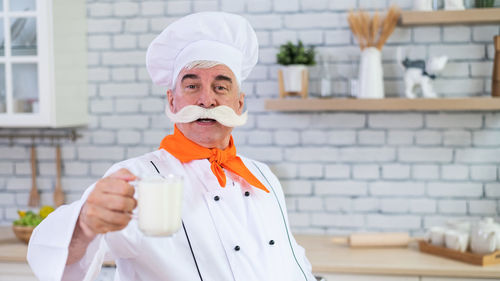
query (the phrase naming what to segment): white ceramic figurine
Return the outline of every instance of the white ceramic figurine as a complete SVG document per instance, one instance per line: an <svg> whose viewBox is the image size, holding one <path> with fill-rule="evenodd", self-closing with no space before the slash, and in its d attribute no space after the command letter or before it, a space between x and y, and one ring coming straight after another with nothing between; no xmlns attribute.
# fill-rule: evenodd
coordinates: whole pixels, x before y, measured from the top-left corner
<svg viewBox="0 0 500 281"><path fill-rule="evenodd" d="M421 86L423 98L436 98L437 95L432 86L431 81L436 78L437 73L444 69L448 59L446 56L434 57L430 58L427 62L423 60L411 60L406 57L403 61L401 57L401 50L398 49L398 60L401 64L401 65L405 70L404 80L405 84L405 94L407 98L416 98L415 90L417 86Z"/></svg>

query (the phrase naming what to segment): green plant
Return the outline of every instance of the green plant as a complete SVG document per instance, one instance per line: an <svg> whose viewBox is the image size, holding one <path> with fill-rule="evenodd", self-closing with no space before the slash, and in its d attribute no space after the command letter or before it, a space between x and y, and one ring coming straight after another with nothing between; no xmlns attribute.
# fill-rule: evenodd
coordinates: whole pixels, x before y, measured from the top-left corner
<svg viewBox="0 0 500 281"><path fill-rule="evenodd" d="M293 44L292 42L288 41L287 43L280 46L280 50L276 57L279 64L286 65L296 64L311 65L315 65L315 51L313 46L306 48L300 40L299 40L297 44Z"/></svg>
<svg viewBox="0 0 500 281"><path fill-rule="evenodd" d="M19 226L30 226L35 227L52 212L55 210L52 206L44 206L38 211L40 212L36 213L30 210L31 211L22 211L18 210L19 219L15 220L12 225Z"/></svg>
<svg viewBox="0 0 500 281"><path fill-rule="evenodd" d="M486 8L493 7L495 0L476 0L475 3L475 7L480 8Z"/></svg>
<svg viewBox="0 0 500 281"><path fill-rule="evenodd" d="M31 211L27 211L26 213L21 216L21 214L19 219L13 222L14 225L19 226L32 226L34 227L38 225L43 219L40 215L35 213Z"/></svg>

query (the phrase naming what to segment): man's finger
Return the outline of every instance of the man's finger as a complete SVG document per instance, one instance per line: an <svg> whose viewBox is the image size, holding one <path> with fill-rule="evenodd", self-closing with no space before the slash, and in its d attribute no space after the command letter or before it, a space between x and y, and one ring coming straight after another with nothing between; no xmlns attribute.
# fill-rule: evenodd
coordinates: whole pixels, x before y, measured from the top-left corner
<svg viewBox="0 0 500 281"><path fill-rule="evenodd" d="M116 194L104 194L92 199L92 203L96 204L99 206L105 206L109 209L114 211L125 212L132 212L136 205L136 200L133 198Z"/></svg>
<svg viewBox="0 0 500 281"><path fill-rule="evenodd" d="M126 181L132 181L136 179L136 176L127 169L123 168L122 168L108 176L111 178L115 178L120 179Z"/></svg>
<svg viewBox="0 0 500 281"><path fill-rule="evenodd" d="M115 178L105 178L99 182L99 187L100 191L104 193L115 194L121 195L129 197L133 197L135 190L133 186L129 184L125 181L121 179Z"/></svg>
<svg viewBox="0 0 500 281"><path fill-rule="evenodd" d="M130 213L114 211L104 208L100 206L94 205L87 213L89 217L93 217L98 219L105 223L110 225L110 227L119 227L123 228L127 226L132 217Z"/></svg>
<svg viewBox="0 0 500 281"><path fill-rule="evenodd" d="M89 217L91 218L86 218L84 221L85 225L92 231L95 233L105 233L110 231L114 231L123 229L126 225L124 225L110 224L109 222L105 222L105 221L98 217Z"/></svg>

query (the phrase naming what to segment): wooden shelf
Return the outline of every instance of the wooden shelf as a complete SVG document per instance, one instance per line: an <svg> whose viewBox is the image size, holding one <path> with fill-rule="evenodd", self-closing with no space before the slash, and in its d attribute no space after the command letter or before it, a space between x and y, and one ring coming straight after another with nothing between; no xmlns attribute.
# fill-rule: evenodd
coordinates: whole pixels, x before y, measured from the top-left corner
<svg viewBox="0 0 500 281"><path fill-rule="evenodd" d="M401 15L401 25L422 25L445 24L474 24L472 23L482 24L500 22L500 8L484 8L480 9L470 9L455 11L447 11L443 10L435 11L403 11Z"/></svg>
<svg viewBox="0 0 500 281"><path fill-rule="evenodd" d="M294 111L298 112L315 111L500 111L500 98L484 98L452 98L430 99L411 99L397 98L375 99L343 99L339 98L325 99L295 99L289 98L265 100L265 109L276 111Z"/></svg>

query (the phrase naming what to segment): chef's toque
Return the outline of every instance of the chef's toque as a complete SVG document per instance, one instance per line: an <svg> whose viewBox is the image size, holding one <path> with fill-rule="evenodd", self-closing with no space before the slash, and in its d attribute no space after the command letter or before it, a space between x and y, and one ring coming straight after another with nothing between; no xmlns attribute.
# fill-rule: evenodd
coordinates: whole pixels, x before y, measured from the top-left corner
<svg viewBox="0 0 500 281"><path fill-rule="evenodd" d="M168 25L164 31L154 39L148 48L146 56L146 65L151 78L155 84L167 87L171 89L175 87L177 77L182 69L189 63L200 60L215 61L223 64L230 68L240 85L242 81L246 79L258 60L258 42L255 32L248 21L241 16L222 12L202 12L186 16Z"/></svg>

